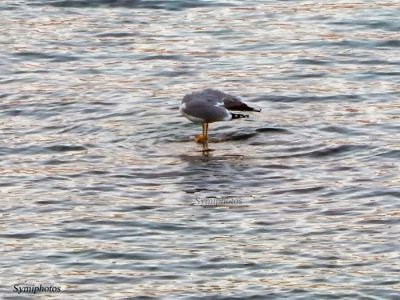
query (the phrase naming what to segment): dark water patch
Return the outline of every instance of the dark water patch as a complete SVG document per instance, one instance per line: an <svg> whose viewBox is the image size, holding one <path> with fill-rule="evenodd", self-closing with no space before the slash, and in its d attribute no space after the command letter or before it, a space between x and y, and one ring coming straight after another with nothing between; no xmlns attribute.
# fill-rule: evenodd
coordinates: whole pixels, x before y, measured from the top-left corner
<svg viewBox="0 0 400 300"><path fill-rule="evenodd" d="M376 71L374 72L363 73L369 75L384 76L388 76L392 77L393 76L395 77L400 75L400 72L392 71L385 71L387 72L381 71ZM395 79L394 77L393 79Z"/></svg>
<svg viewBox="0 0 400 300"><path fill-rule="evenodd" d="M361 294L352 292L340 292L337 291L333 292L314 292L308 293L306 297L300 298L302 300L313 299L318 300L316 299L331 300L344 300L342 299L351 300L355 299L366 300L378 300L376 299L367 297L363 297ZM327 282L327 280L323 280L320 282Z"/></svg>
<svg viewBox="0 0 400 300"><path fill-rule="evenodd" d="M97 184L97 185L86 187L81 187L80 189L83 191L89 191L104 192L115 191L116 189L116 185L106 184ZM97 193L89 193L86 195L94 195Z"/></svg>
<svg viewBox="0 0 400 300"><path fill-rule="evenodd" d="M100 259L100 260L104 259L108 260L109 259L135 260L140 260L138 261L147 260L152 260L161 259L165 258L164 254L154 253L150 250L146 252L131 252L129 253L115 252L99 251L97 250L90 253L91 258Z"/></svg>
<svg viewBox="0 0 400 300"><path fill-rule="evenodd" d="M375 155L377 156L389 158L399 159L400 161L400 150L389 150L391 151L382 152L378 154Z"/></svg>
<svg viewBox="0 0 400 300"><path fill-rule="evenodd" d="M68 233L68 236L88 236L86 235L81 235L84 233L89 233L90 231L90 229L86 228L69 228L64 232Z"/></svg>
<svg viewBox="0 0 400 300"><path fill-rule="evenodd" d="M15 82L20 82L21 80L22 79L14 78L9 78L5 79L1 79L0 81L0 85L8 85ZM14 73L17 74L18 70L17 72Z"/></svg>
<svg viewBox="0 0 400 300"><path fill-rule="evenodd" d="M142 60L146 61L147 60L170 60L183 61L184 59L185 58L179 55L148 55L150 56L146 56L141 59Z"/></svg>
<svg viewBox="0 0 400 300"><path fill-rule="evenodd" d="M52 205L61 204L62 202L63 201L53 200L39 200L35 202L36 204L41 205Z"/></svg>
<svg viewBox="0 0 400 300"><path fill-rule="evenodd" d="M278 220L274 221L256 221L253 223L254 225L263 226L276 226L274 225L285 223L283 224L289 223L289 222L282 220Z"/></svg>
<svg viewBox="0 0 400 300"><path fill-rule="evenodd" d="M400 223L400 219L398 216L397 218L383 217L380 218L376 217L377 218L371 218L357 222L357 223L362 224L382 224L395 225L399 225Z"/></svg>
<svg viewBox="0 0 400 300"><path fill-rule="evenodd" d="M107 32L105 33L97 34L96 37L110 37L115 38L130 37L134 37L135 35L134 33L130 32Z"/></svg>
<svg viewBox="0 0 400 300"><path fill-rule="evenodd" d="M314 59L299 59L292 61L297 64L308 65L329 65L333 63L333 61L322 60Z"/></svg>
<svg viewBox="0 0 400 300"><path fill-rule="evenodd" d="M154 76L169 77L173 77L186 76L191 74L194 72L188 71L162 71L154 74Z"/></svg>
<svg viewBox="0 0 400 300"><path fill-rule="evenodd" d="M360 221L356 223L363 224L377 224L394 225L399 225L400 223L400 218L398 217L383 216L379 217L377 215L377 217L365 219L361 221Z"/></svg>
<svg viewBox="0 0 400 300"><path fill-rule="evenodd" d="M400 40L388 40L384 41L380 40L344 40L340 41L334 41L330 42L326 41L308 42L292 43L291 45L294 47L298 46L302 47L317 48L339 48L358 49L389 48L396 48L400 47Z"/></svg>
<svg viewBox="0 0 400 300"><path fill-rule="evenodd" d="M114 102L98 101L94 101L89 103L92 105L108 106L114 106L117 104ZM121 113L121 115L125 115L126 113ZM128 113L130 112L126 112Z"/></svg>
<svg viewBox="0 0 400 300"><path fill-rule="evenodd" d="M163 280L177 280L183 278L183 276L179 275L157 275L159 276L154 276L154 279Z"/></svg>
<svg viewBox="0 0 400 300"><path fill-rule="evenodd" d="M92 171L85 172L84 175L105 175L109 174L109 171L101 170L90 170Z"/></svg>
<svg viewBox="0 0 400 300"><path fill-rule="evenodd" d="M79 58L74 56L62 54L53 54L47 53L41 52L43 53L35 52L24 51L22 52L17 52L13 53L14 55L18 57L22 57L31 60L40 59L48 60L52 62L63 62L79 60Z"/></svg>
<svg viewBox="0 0 400 300"><path fill-rule="evenodd" d="M72 132L70 133L84 134L93 133L101 130L101 128L99 127L91 127L80 124L75 122L74 125L67 127L60 131L58 132L61 134L67 133Z"/></svg>
<svg viewBox="0 0 400 300"><path fill-rule="evenodd" d="M379 281L374 281L374 284L381 285L396 285L400 286L400 281L396 280L377 280Z"/></svg>
<svg viewBox="0 0 400 300"><path fill-rule="evenodd" d="M387 41L382 41L376 42L376 47L391 48L396 48L400 47L400 40L385 40Z"/></svg>
<svg viewBox="0 0 400 300"><path fill-rule="evenodd" d="M321 215L332 216L336 216L352 214L354 213L354 211L347 209L328 209L330 210L325 210L319 213L323 214Z"/></svg>
<svg viewBox="0 0 400 300"><path fill-rule="evenodd" d="M297 42L291 43L289 47L295 47L293 48L299 47L310 48L321 49L326 48L333 49L337 48L341 49L345 48L354 49L370 49L376 46L377 41L361 40L350 40L334 41L330 41L324 40L326 41L318 40L320 41L301 42Z"/></svg>
<svg viewBox="0 0 400 300"><path fill-rule="evenodd" d="M162 205L158 205L154 204L156 205L145 205L127 206L120 206L115 208L114 211L119 212L131 212L137 210L137 211L154 210L164 207Z"/></svg>
<svg viewBox="0 0 400 300"><path fill-rule="evenodd" d="M214 2L198 0L177 0L173 1L151 0L60 0L46 1L38 0L30 3L32 5L43 6L48 5L58 7L92 8L101 7L103 6L108 7L140 8L147 9L183 10L184 9L212 6L226 6L231 5L226 3L218 2Z"/></svg>
<svg viewBox="0 0 400 300"><path fill-rule="evenodd" d="M69 161L61 160L57 159L52 159L44 161L41 163L44 165L58 165L67 164L71 162Z"/></svg>
<svg viewBox="0 0 400 300"><path fill-rule="evenodd" d="M131 210L129 211L133 210L137 210L141 211L146 210L152 210L156 208L159 208L159 206L154 206L138 205L140 206L135 206L129 209Z"/></svg>
<svg viewBox="0 0 400 300"><path fill-rule="evenodd" d="M134 174L130 175L126 174L116 174L118 175L113 175L112 177L117 178L121 178L130 179L138 177Z"/></svg>
<svg viewBox="0 0 400 300"><path fill-rule="evenodd" d="M318 186L320 187L303 188L289 189L273 191L270 192L271 194L278 195L287 193L304 194L312 193L323 190L327 187Z"/></svg>
<svg viewBox="0 0 400 300"><path fill-rule="evenodd" d="M318 78L322 78L326 76L328 74L324 73L302 73L300 74L293 74L288 76L288 78Z"/></svg>
<svg viewBox="0 0 400 300"><path fill-rule="evenodd" d="M39 74L48 73L51 71L42 69L37 69L35 70L18 70L14 71L14 74ZM31 79L24 79L24 82L33 82L33 80ZM10 82L17 81L17 79L13 79L15 80L11 80ZM18 79L18 81L21 81L21 79Z"/></svg>
<svg viewBox="0 0 400 300"><path fill-rule="evenodd" d="M10 116L17 116L23 113L23 110L17 109L12 109L4 111L3 110L2 114Z"/></svg>
<svg viewBox="0 0 400 300"><path fill-rule="evenodd" d="M261 127L263 128L258 128L257 127L256 132L261 133L292 133L288 130L283 128L271 127Z"/></svg>
<svg viewBox="0 0 400 300"><path fill-rule="evenodd" d="M22 147L16 147L12 148L4 147L0 147L0 155L20 154L27 154L31 155L45 153L46 151L46 149L40 146L30 145L32 146Z"/></svg>
<svg viewBox="0 0 400 300"><path fill-rule="evenodd" d="M376 59L359 60L355 59L351 59L347 60L340 60L340 63L343 64L351 64L358 65L356 64L367 65L392 65L396 66L400 65L400 61L391 61Z"/></svg>
<svg viewBox="0 0 400 300"><path fill-rule="evenodd" d="M35 238L39 235L36 233L20 233L6 234L2 233L4 234L0 234L0 238L17 239L28 239Z"/></svg>
<svg viewBox="0 0 400 300"><path fill-rule="evenodd" d="M359 199L368 198L387 197L392 197L395 199L399 199L400 197L400 189L396 190L397 189L389 190L391 189L383 190L379 190L365 192L364 193L362 192L356 193L356 195L352 196L351 199ZM374 206L378 204L378 203L367 204Z"/></svg>
<svg viewBox="0 0 400 300"><path fill-rule="evenodd" d="M10 187L15 185L17 183L13 182L0 182L0 187ZM3 179L4 181L4 176Z"/></svg>
<svg viewBox="0 0 400 300"><path fill-rule="evenodd" d="M64 181L69 179L67 177L57 176L43 176L43 177L36 179L35 179L31 181L32 183L41 182L47 183L51 181ZM64 188L62 187L56 187L62 189Z"/></svg>
<svg viewBox="0 0 400 300"><path fill-rule="evenodd" d="M51 125L49 126L45 126L41 128L40 129L41 132L45 131L58 130L64 127L62 126L55 125ZM32 133L32 132L33 131L29 132Z"/></svg>
<svg viewBox="0 0 400 300"><path fill-rule="evenodd" d="M368 28L375 29L381 29L385 31L392 31L396 32L400 31L400 26L398 20L387 21L375 20L376 21L361 22L357 22L358 24L363 25Z"/></svg>
<svg viewBox="0 0 400 300"><path fill-rule="evenodd" d="M201 270L211 270L230 269L238 269L256 267L257 265L256 263L250 262L239 263L231 262L229 263L223 262L221 263L205 263L194 266L194 268Z"/></svg>
<svg viewBox="0 0 400 300"><path fill-rule="evenodd" d="M277 165L279 164L264 164L266 165L262 165L261 167L266 169L270 169L285 170L291 169L294 167L290 166L289 166L281 164ZM280 178L285 178L283 177L277 177Z"/></svg>
<svg viewBox="0 0 400 300"><path fill-rule="evenodd" d="M338 20L332 21L330 21L327 23L333 25L338 26L343 26L347 28L354 28L355 26L360 27L364 27L367 29L380 29L386 31L399 31L400 27L398 21L395 19L388 21L390 20L374 20L356 19L352 18L354 19L348 19L337 21Z"/></svg>
<svg viewBox="0 0 400 300"><path fill-rule="evenodd" d="M87 148L83 146L75 145L56 145L52 146L46 147L46 149L55 152L65 152L78 151L82 151L87 150Z"/></svg>

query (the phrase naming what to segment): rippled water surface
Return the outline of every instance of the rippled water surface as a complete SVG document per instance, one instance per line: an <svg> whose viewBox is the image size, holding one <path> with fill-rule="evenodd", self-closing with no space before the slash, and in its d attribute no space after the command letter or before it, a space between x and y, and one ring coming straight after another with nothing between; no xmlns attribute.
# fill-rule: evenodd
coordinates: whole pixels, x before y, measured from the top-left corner
<svg viewBox="0 0 400 300"><path fill-rule="evenodd" d="M58 286L62 292L34 295L41 299L400 299L400 4L397 0L379 1L233 1L27 0L2 0L0 4L0 204L1 269L0 292L4 299L31 299L33 295L25 293L17 294L13 285ZM193 135L202 129L179 115L178 107L184 93L212 86L242 97L249 103L264 110L248 119L210 125L209 153L193 142Z"/></svg>

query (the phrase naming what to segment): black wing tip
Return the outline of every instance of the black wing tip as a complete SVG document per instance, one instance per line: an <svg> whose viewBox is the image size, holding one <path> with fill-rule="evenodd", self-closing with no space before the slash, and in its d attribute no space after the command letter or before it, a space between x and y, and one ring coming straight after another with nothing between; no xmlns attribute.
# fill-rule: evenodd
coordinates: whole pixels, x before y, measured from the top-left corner
<svg viewBox="0 0 400 300"><path fill-rule="evenodd" d="M232 119L248 118L250 116L248 115L234 113L231 113L232 117Z"/></svg>

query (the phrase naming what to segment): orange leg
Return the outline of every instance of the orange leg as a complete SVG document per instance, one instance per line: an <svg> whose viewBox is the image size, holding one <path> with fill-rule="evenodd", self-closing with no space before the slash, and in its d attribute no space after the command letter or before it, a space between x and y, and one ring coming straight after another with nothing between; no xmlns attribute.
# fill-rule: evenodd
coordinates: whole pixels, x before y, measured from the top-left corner
<svg viewBox="0 0 400 300"><path fill-rule="evenodd" d="M207 141L208 135L207 137L208 131L208 123L203 123L202 126L202 134L195 135L194 140L198 143L203 143L203 144Z"/></svg>

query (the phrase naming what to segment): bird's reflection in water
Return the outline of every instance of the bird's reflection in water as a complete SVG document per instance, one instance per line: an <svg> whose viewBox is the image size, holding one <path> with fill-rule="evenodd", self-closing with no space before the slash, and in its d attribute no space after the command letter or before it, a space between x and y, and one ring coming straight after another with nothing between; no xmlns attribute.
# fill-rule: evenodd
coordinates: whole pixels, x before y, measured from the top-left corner
<svg viewBox="0 0 400 300"><path fill-rule="evenodd" d="M202 142L202 146L201 150L197 150L196 152L201 154L199 155L194 155L196 156L188 155L182 155L180 156L182 160L192 163L198 162L200 161L204 162L221 161L230 161L241 160L245 158L245 156L244 155L236 154L221 154L222 149L214 149L210 148L207 142L203 143Z"/></svg>
<svg viewBox="0 0 400 300"><path fill-rule="evenodd" d="M205 141L202 145L203 149L201 150L202 154L202 160L206 162L207 161L209 161L210 157L210 152L214 150L212 149L210 149L208 145L208 141Z"/></svg>
<svg viewBox="0 0 400 300"><path fill-rule="evenodd" d="M210 145L205 144L201 145L197 145L189 153L185 151L178 156L184 164L182 164L181 174L180 178L177 182L179 188L186 196L182 198L183 203L189 201L193 202L197 196L236 196L232 189L232 183L236 186L240 185L242 181L243 171L247 170L250 162L245 161L246 157L240 154L232 153L233 149L210 144Z"/></svg>

